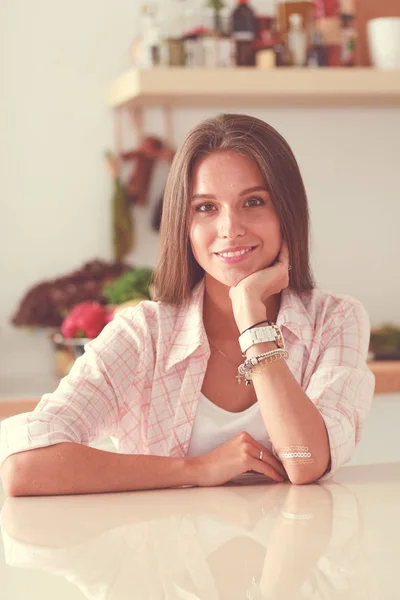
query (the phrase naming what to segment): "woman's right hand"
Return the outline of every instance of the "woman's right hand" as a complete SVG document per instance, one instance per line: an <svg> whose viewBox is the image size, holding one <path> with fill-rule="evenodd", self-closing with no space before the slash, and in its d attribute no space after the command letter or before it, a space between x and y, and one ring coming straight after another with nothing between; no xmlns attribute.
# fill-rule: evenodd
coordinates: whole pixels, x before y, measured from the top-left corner
<svg viewBox="0 0 400 600"><path fill-rule="evenodd" d="M207 454L196 457L188 458L194 468L196 484L201 487L221 485L247 472L252 471L264 475L271 481L280 482L287 480L287 475L281 463L274 457L272 453L258 442L247 432L242 432L226 443ZM263 453L263 461L259 459L261 449Z"/></svg>

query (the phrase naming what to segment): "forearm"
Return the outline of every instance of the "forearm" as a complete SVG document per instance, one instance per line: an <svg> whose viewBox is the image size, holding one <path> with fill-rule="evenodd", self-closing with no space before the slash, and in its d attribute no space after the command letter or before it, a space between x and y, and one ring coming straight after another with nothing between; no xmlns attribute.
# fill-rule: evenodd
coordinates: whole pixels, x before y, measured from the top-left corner
<svg viewBox="0 0 400 600"><path fill-rule="evenodd" d="M270 438L274 447L277 452L296 446L304 446L309 448L313 462L302 464L298 461L282 461L292 483L306 483L317 480L327 469L330 459L330 452L328 436L323 419L317 408L301 388L288 367L285 360L279 360L273 363L266 365L264 369L253 377L253 382L262 415L267 427ZM274 348L274 343L265 343L252 347L247 356L268 351Z"/></svg>
<svg viewBox="0 0 400 600"><path fill-rule="evenodd" d="M4 462L1 473L5 492L11 496L26 496L80 494L108 492L116 492L164 488L195 484L192 464L190 460L165 457L138 455L117 454L74 443L63 443L12 455Z"/></svg>
<svg viewBox="0 0 400 600"><path fill-rule="evenodd" d="M261 363L261 367L254 368L251 377L260 407L271 441L281 460L292 483L306 483L317 480L327 470L330 460L330 449L328 436L324 421L320 413L312 401L305 393L290 371L284 359L280 357L275 363ZM234 287L230 288L230 296L235 320L241 334L269 320L278 320L281 299L278 295L289 285L289 252L287 243L283 238L279 256L273 265L247 276ZM271 341L260 343L256 342L244 349L247 357L277 349L275 342ZM289 455L296 451L298 446L307 448L307 457L290 456L282 457L282 452ZM249 334L241 340L247 346Z"/></svg>

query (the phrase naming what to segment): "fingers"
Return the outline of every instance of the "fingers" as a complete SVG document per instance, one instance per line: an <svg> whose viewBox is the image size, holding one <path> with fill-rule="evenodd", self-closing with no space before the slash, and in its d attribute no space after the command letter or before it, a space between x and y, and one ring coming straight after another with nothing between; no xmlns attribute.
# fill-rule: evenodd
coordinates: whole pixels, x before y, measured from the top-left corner
<svg viewBox="0 0 400 600"><path fill-rule="evenodd" d="M275 481L282 481L287 480L287 474L282 464L275 458L271 452L246 432L241 432L235 440L239 442L247 468L263 474ZM260 461L260 454L261 450L263 454L263 459Z"/></svg>
<svg viewBox="0 0 400 600"><path fill-rule="evenodd" d="M281 462L269 452L268 453L267 462L279 473L285 478L287 478L287 474L285 469ZM263 459L266 460L265 455L264 455Z"/></svg>
<svg viewBox="0 0 400 600"><path fill-rule="evenodd" d="M254 446L256 451L253 455L254 457L259 459L261 450L263 453L263 461L270 464L272 467L284 477L287 477L286 471L283 466L281 462L274 456L272 452L257 441L253 438L250 438Z"/></svg>
<svg viewBox="0 0 400 600"><path fill-rule="evenodd" d="M285 481L285 478L281 475L269 464L265 462L253 457L249 457L248 462L249 469L257 473L262 474L276 482L281 483Z"/></svg>
<svg viewBox="0 0 400 600"><path fill-rule="evenodd" d="M285 470L282 464L272 455L270 451L254 440L257 445L255 448L255 452L252 456L257 459L261 462L263 462L270 465L276 472L286 479L287 475ZM264 452L263 453L263 457L262 461L260 461L260 451Z"/></svg>

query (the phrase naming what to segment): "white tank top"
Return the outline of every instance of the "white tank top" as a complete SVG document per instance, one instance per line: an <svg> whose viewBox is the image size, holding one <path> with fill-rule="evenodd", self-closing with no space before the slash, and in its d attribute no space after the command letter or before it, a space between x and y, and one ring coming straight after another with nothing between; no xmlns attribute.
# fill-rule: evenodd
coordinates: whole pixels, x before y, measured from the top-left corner
<svg viewBox="0 0 400 600"><path fill-rule="evenodd" d="M257 402L247 409L238 413L234 413L221 408L209 400L201 393L196 413L187 455L190 456L199 456L210 452L233 438L242 431L245 431L270 451L272 451L272 445L270 440Z"/></svg>

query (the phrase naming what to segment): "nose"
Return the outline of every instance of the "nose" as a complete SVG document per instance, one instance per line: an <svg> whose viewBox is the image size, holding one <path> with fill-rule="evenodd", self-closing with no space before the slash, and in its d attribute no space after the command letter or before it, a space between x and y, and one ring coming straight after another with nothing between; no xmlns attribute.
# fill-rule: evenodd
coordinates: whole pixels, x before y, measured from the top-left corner
<svg viewBox="0 0 400 600"><path fill-rule="evenodd" d="M220 211L221 212L218 218L218 234L220 238L224 238L233 239L243 236L245 233L245 225L239 214L233 210Z"/></svg>

